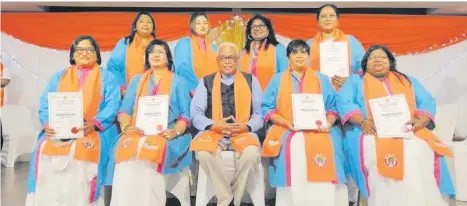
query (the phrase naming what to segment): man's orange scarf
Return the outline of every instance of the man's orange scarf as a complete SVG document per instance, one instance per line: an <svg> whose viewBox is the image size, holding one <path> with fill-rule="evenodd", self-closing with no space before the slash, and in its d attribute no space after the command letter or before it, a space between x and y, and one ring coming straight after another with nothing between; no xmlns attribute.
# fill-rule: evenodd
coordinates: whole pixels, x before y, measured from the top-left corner
<svg viewBox="0 0 467 206"><path fill-rule="evenodd" d="M242 123L247 123L250 118L252 93L245 78L242 73L238 71L235 75L234 89L235 99L236 121ZM190 150L197 151L203 151L216 152L218 143L223 137L223 135L210 131L205 131L198 137L192 140ZM212 93L212 120L216 122L223 120L221 91L221 74L217 73L214 78ZM242 152L244 148L250 145L260 146L258 140L252 136L247 132L231 137L232 148L237 152Z"/></svg>

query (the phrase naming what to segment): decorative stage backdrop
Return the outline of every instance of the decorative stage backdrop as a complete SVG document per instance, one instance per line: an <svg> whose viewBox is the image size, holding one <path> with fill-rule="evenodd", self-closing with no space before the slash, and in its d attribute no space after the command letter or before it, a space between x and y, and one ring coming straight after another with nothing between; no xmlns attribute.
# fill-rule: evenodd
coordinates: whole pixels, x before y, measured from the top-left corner
<svg viewBox="0 0 467 206"><path fill-rule="evenodd" d="M344 15L339 19L340 27L345 33L354 35L367 48L374 44L385 44L397 55L397 67L400 71L418 78L436 98L438 105L457 104L459 112L456 128L456 135L467 136L467 53L467 17L443 16L367 15ZM96 38L101 48L104 68L111 51L119 39L128 35L135 13L91 13L1 13L1 37L2 61L10 71L12 79L6 90L6 104L27 106L33 112L36 119L39 98L52 74L68 66L69 55L68 50L74 38L80 35L91 35ZM286 46L291 39L301 38L306 40L312 38L318 30L315 14L264 14L271 19L279 42ZM209 37L216 45L227 40L242 48L245 39L244 28L251 14L237 14L209 14L212 29ZM189 35L188 23L190 14L158 14L153 15L156 22L156 37L168 41L172 51L179 38Z"/></svg>

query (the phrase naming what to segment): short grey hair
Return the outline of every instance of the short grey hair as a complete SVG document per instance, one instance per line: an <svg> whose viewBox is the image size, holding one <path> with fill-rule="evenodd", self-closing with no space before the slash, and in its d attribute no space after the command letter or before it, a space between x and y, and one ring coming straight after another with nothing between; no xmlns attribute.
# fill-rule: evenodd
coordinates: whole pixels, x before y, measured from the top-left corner
<svg viewBox="0 0 467 206"><path fill-rule="evenodd" d="M219 51L220 51L222 47L230 47L234 48L235 51L237 55L239 55L239 51L238 47L234 44L230 42L224 42L220 44L217 50L217 56L219 56Z"/></svg>

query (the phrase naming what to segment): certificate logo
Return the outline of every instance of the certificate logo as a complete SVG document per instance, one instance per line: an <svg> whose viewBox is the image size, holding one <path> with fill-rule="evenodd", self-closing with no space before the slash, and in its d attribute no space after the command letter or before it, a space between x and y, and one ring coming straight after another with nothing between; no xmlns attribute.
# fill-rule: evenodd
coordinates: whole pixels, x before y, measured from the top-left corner
<svg viewBox="0 0 467 206"><path fill-rule="evenodd" d="M317 154L316 156L315 154L314 160L315 164L319 166L320 167L324 167L326 165L327 161L327 159L325 155L323 154Z"/></svg>
<svg viewBox="0 0 467 206"><path fill-rule="evenodd" d="M132 140L133 139L129 138L125 140L122 145L122 148L126 148L131 144Z"/></svg>
<svg viewBox="0 0 467 206"><path fill-rule="evenodd" d="M389 154L385 156L385 161L386 165L387 165L392 168L396 167L397 165L397 159L394 154Z"/></svg>
<svg viewBox="0 0 467 206"><path fill-rule="evenodd" d="M95 144L93 140L89 139L83 141L83 146L88 149L90 150L93 149Z"/></svg>

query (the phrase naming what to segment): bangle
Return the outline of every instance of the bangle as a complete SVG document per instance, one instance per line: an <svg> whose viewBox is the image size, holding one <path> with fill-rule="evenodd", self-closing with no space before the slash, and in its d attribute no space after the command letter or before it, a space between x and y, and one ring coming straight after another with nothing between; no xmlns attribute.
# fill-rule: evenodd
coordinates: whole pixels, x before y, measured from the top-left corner
<svg viewBox="0 0 467 206"><path fill-rule="evenodd" d="M359 125L361 126L365 120L368 120L366 118L360 122Z"/></svg>
<svg viewBox="0 0 467 206"><path fill-rule="evenodd" d="M131 125L126 125L122 131L123 132L125 132L127 127Z"/></svg>

